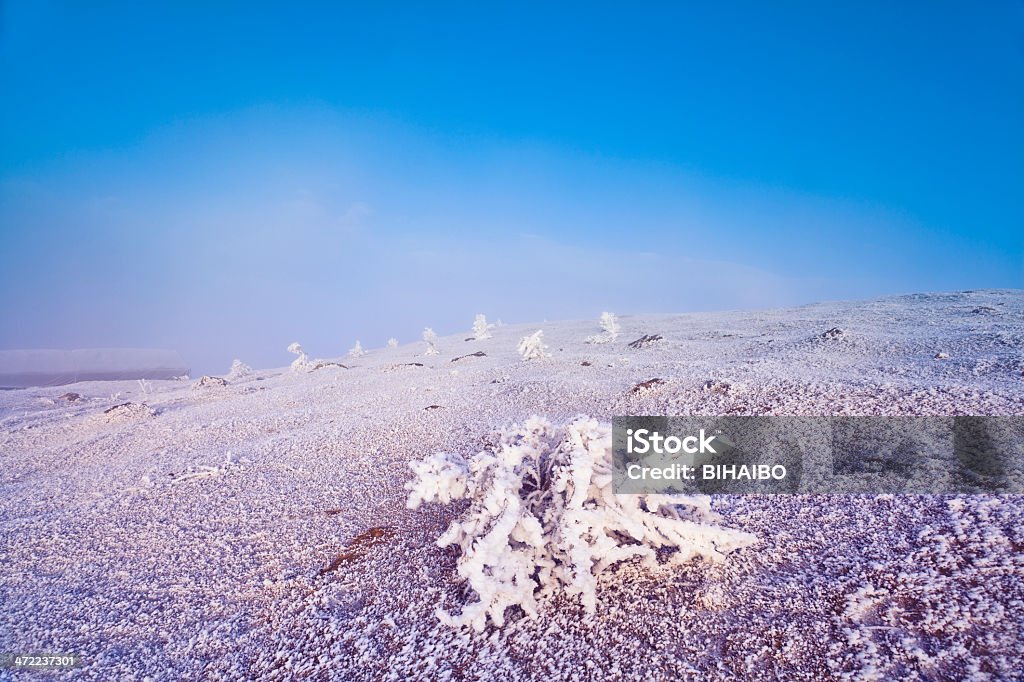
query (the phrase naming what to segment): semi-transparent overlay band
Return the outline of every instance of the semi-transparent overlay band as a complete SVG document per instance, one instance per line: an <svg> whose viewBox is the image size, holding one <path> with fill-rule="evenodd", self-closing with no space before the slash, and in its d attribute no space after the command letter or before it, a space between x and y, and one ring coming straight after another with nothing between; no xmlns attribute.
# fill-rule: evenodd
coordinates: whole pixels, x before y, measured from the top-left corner
<svg viewBox="0 0 1024 682"><path fill-rule="evenodd" d="M893 494L1024 493L1024 416L826 417L770 416L678 417L660 416L613 417L613 488L619 494L689 493L716 494Z"/></svg>

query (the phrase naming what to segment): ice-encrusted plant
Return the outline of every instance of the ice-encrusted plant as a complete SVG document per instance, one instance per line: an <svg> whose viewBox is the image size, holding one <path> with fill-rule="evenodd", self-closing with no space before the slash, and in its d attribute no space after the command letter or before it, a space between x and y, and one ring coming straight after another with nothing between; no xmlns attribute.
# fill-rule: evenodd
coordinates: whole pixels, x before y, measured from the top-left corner
<svg viewBox="0 0 1024 682"><path fill-rule="evenodd" d="M363 356L367 354L361 345L361 341L357 340L352 348L348 352L348 356L354 358L358 358Z"/></svg>
<svg viewBox="0 0 1024 682"><path fill-rule="evenodd" d="M484 314L477 314L475 317L472 330L474 340L482 340L491 338L490 330L494 328L494 324L488 324Z"/></svg>
<svg viewBox="0 0 1024 682"><path fill-rule="evenodd" d="M433 356L440 354L437 348L438 335L431 328L426 327L422 335L423 340L428 344L427 350L425 351L424 355Z"/></svg>
<svg viewBox="0 0 1024 682"><path fill-rule="evenodd" d="M415 475L406 486L410 493L406 506L416 510L422 503L467 500L470 504L437 540L439 546L457 545L462 551L457 564L458 575L474 590L477 600L464 606L458 616L438 608L438 619L453 627L468 625L481 632L489 621L501 628L507 607L518 606L530 617L536 617L540 599L559 592L578 596L588 614L597 612L597 575L618 563L635 560L652 570L685 562L696 557L718 562L733 550L756 543L754 535L721 526L707 496L614 494L612 487L612 434L610 425L583 415L560 429L535 416L498 434L496 445L467 459L458 454L438 453L409 464Z"/></svg>
<svg viewBox="0 0 1024 682"><path fill-rule="evenodd" d="M294 342L288 346L287 351L296 355L296 359L291 364L292 371L299 372L309 371L313 365L300 343Z"/></svg>
<svg viewBox="0 0 1024 682"><path fill-rule="evenodd" d="M533 360L546 358L551 356L547 351L547 346L542 343L543 330L539 330L530 335L522 337L518 343L517 350L524 360Z"/></svg>
<svg viewBox="0 0 1024 682"><path fill-rule="evenodd" d="M586 340L587 343L596 344L604 344L615 340L621 331L616 315L610 312L603 312L599 319L599 325L602 330L602 333L590 336Z"/></svg>
<svg viewBox="0 0 1024 682"><path fill-rule="evenodd" d="M396 338L392 337L388 339L386 344L388 348L395 348L398 346L398 342Z"/></svg>
<svg viewBox="0 0 1024 682"><path fill-rule="evenodd" d="M234 359L226 376L231 380L236 380L250 376L253 372L252 368L238 359Z"/></svg>

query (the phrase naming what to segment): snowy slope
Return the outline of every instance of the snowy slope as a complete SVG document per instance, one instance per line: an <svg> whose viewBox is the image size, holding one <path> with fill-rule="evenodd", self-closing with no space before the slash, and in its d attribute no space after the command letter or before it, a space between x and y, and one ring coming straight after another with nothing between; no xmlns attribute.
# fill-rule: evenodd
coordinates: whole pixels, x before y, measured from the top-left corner
<svg viewBox="0 0 1024 682"><path fill-rule="evenodd" d="M454 572L456 554L433 545L455 512L434 507L404 508L408 461L441 450L472 454L488 444L493 429L538 413L561 423L582 412L608 421L615 414L1024 414L1024 296L1020 290L898 296L859 303L826 303L780 311L620 317L622 333L602 346L582 342L599 331L596 320L497 327L490 339L466 342L467 332L439 338L437 356L425 357L422 341L349 359L308 373L266 369L222 386L195 387L189 382L91 382L0 393L0 651L79 652L85 665L69 676L82 679L286 679L310 674L312 679L736 679L961 679L973 672L1007 680L1024 667L1024 501L1017 497L734 497L715 500L728 525L757 533L762 543L713 566L696 562L657 576L630 565L602 575L596 615L588 620L578 602L563 597L543 603L536 621L512 611L506 627L478 634L441 627L433 612L465 601ZM524 363L515 350L518 340L540 328L551 358ZM627 344L647 333L664 339L639 350ZM647 391L633 388L653 377L665 380Z"/></svg>

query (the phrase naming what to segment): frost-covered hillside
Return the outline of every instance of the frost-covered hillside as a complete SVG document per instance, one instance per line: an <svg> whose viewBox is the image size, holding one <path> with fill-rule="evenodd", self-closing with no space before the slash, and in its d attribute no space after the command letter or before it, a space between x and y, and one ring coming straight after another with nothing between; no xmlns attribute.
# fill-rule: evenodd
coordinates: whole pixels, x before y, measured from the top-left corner
<svg viewBox="0 0 1024 682"><path fill-rule="evenodd" d="M232 372L224 381L95 382L0 393L0 651L80 653L84 665L67 676L79 679L744 679L1012 679L1024 666L1024 501L1018 497L780 496L715 498L713 506L728 526L754 533L761 541L713 564L694 560L656 573L630 561L600 574L593 616L572 596L558 594L539 600L536 619L510 608L503 628L455 630L437 621L436 607L456 611L472 599L455 574L459 551L434 544L460 508L406 508L408 462L442 450L468 456L493 445L494 430L536 414L563 425L582 412L605 421L618 414L1024 414L1024 293L1019 290L899 296L860 303L826 303L780 311L619 317L615 336L594 320L468 328L436 340L389 347L363 342L364 355L346 356L346 348L304 348L301 363L282 349L281 369ZM521 339L542 333L523 353Z"/></svg>

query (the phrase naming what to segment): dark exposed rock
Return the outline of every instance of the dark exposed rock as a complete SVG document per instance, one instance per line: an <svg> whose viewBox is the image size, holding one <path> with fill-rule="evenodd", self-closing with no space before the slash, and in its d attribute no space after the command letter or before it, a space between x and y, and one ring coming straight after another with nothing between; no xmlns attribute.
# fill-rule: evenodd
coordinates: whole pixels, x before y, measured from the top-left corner
<svg viewBox="0 0 1024 682"><path fill-rule="evenodd" d="M154 416L154 411L145 404L127 402L113 406L103 411L104 419L108 422L115 422L130 421L138 419L142 419Z"/></svg>
<svg viewBox="0 0 1024 682"><path fill-rule="evenodd" d="M59 396L59 399L68 402L78 402L82 400L82 396L78 393L74 392L69 392Z"/></svg>
<svg viewBox="0 0 1024 682"><path fill-rule="evenodd" d="M462 359L472 357L486 357L486 353L482 351L478 351L473 353L453 358L450 362L455 362Z"/></svg>
<svg viewBox="0 0 1024 682"><path fill-rule="evenodd" d="M846 336L846 332L840 328L834 327L827 330L820 335L820 338L824 340L838 340L842 339Z"/></svg>
<svg viewBox="0 0 1024 682"><path fill-rule="evenodd" d="M214 376L204 375L193 385L193 388L209 388L224 387L228 385L228 381L223 378Z"/></svg>
<svg viewBox="0 0 1024 682"><path fill-rule="evenodd" d="M717 380L708 380L701 387L703 391L722 395L726 395L731 391L732 387L728 382Z"/></svg>
<svg viewBox="0 0 1024 682"><path fill-rule="evenodd" d="M317 370L329 367L336 367L344 369L348 369L349 367L343 364L337 362L324 360L315 360L312 365L311 370Z"/></svg>
<svg viewBox="0 0 1024 682"><path fill-rule="evenodd" d="M320 576L336 571L343 565L362 558L368 551L375 546L386 543L394 537L396 533L395 529L391 527L374 527L360 534L351 541L345 551L337 554L330 563L319 571Z"/></svg>
<svg viewBox="0 0 1024 682"><path fill-rule="evenodd" d="M423 409L428 410L444 409L443 408L443 407L439 405L434 404L428 406Z"/></svg>
<svg viewBox="0 0 1024 682"><path fill-rule="evenodd" d="M581 361L581 366L592 366L592 363L589 361L583 361L582 363Z"/></svg>
<svg viewBox="0 0 1024 682"><path fill-rule="evenodd" d="M651 335L645 335L629 343L628 346L635 349L640 349L648 346L663 340L663 336L656 334Z"/></svg>
<svg viewBox="0 0 1024 682"><path fill-rule="evenodd" d="M636 394L641 394L655 389L665 384L665 380L661 378L653 378L639 383L631 389L631 393Z"/></svg>

